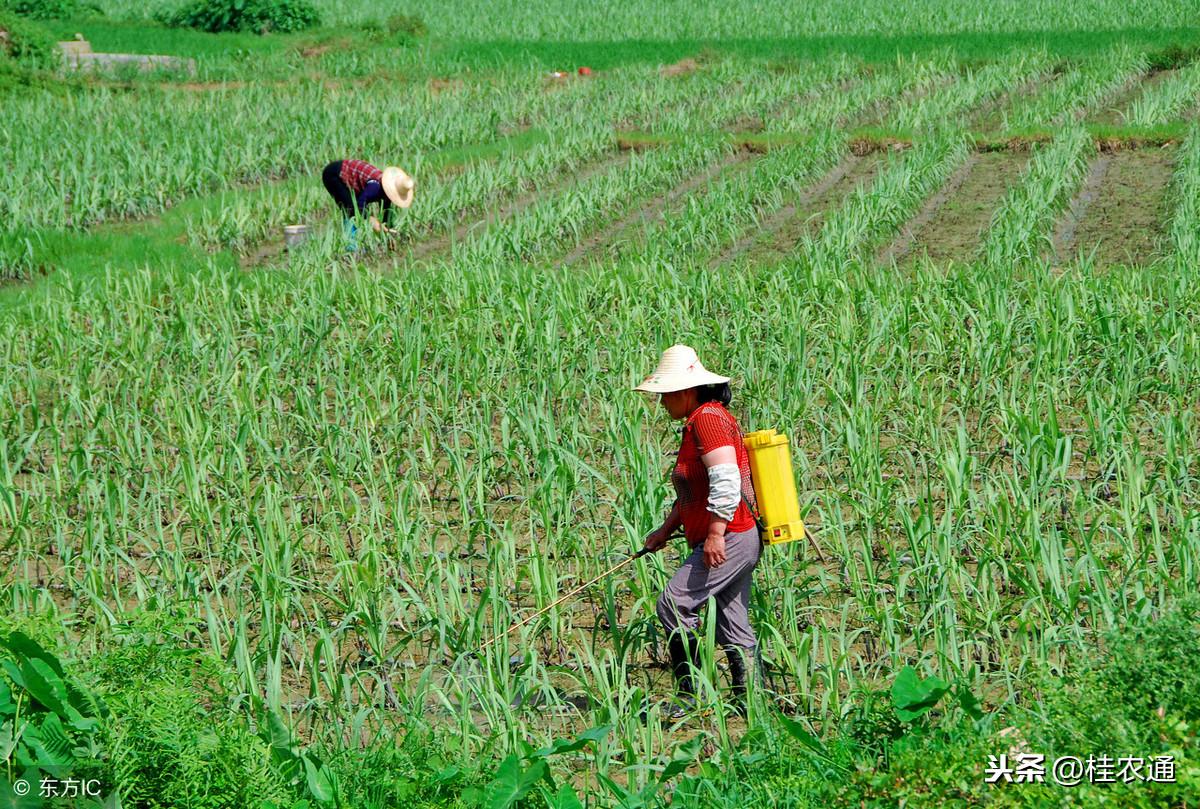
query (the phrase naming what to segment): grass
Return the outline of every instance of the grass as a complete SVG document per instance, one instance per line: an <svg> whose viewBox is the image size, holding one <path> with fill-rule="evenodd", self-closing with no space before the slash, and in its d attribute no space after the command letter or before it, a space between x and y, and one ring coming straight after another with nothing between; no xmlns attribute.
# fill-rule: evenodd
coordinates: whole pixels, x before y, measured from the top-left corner
<svg viewBox="0 0 1200 809"><path fill-rule="evenodd" d="M255 41L179 33L163 45L204 61L199 89L100 80L12 97L7 135L24 153L75 158L17 161L2 199L6 239L28 239L47 277L5 288L0 316L0 561L8 572L0 632L25 631L109 707L101 726L82 725L35 680L0 673L0 742L16 695L44 727L65 726L54 751L137 805L408 806L676 806L1115 805L1174 806L1195 802L1200 693L1186 662L1197 655L1196 423L1188 403L1200 357L1194 340L1197 131L1176 87L1133 128L1088 124L1086 115L1131 76L1162 64L1188 69L1187 29L1128 31L1114 7L1111 31L1092 31L1083 9L1055 33L911 33L911 18L882 33L792 36L795 19L757 19L778 29L763 39L647 40L641 31L555 37L556 16L535 37L505 39L530 19L523 10L487 18L466 34L404 49L340 47L353 26ZM705 652L700 680L712 713L673 723L659 701L672 689L652 605L676 557L651 556L475 655L483 643L627 555L662 515L676 430L628 389L661 347L682 340L735 377L735 412L746 429L774 426L789 434L810 542L766 551L751 606L768 676L745 721L725 714L721 655ZM1160 225L1171 241L1141 266L1047 265L1039 251L1101 149L1178 142ZM873 259L981 149L1030 150L969 239L975 258L878 267ZM348 256L315 175L323 161L345 154L399 155L418 177L418 199L393 239ZM987 758L1015 747L1049 754L1176 755L1180 783L1078 788L984 784ZM103 23L95 35L125 49L153 42L154 26ZM1021 130L972 132L978 111L991 103L1029 119ZM269 244L282 222L317 223L315 239L286 255ZM776 251L716 260L773 222ZM585 61L597 70L592 79L544 75ZM1130 50L1117 70L1103 56L1120 39ZM694 73L657 66L700 54ZM301 42L336 46L301 57ZM25 766L6 753L4 778Z"/></svg>

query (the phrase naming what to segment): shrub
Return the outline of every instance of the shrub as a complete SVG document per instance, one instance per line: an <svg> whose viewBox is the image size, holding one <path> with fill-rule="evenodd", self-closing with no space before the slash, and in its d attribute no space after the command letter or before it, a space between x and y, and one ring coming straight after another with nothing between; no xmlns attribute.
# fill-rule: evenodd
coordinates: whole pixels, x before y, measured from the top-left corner
<svg viewBox="0 0 1200 809"><path fill-rule="evenodd" d="M94 3L83 0L0 0L0 9L4 9L24 17L40 20L73 18L101 13L101 9Z"/></svg>
<svg viewBox="0 0 1200 809"><path fill-rule="evenodd" d="M175 27L189 27L213 33L251 31L262 34L273 32L285 33L298 31L313 27L320 22L320 14L308 0L193 0L178 10L159 14L158 19L165 24Z"/></svg>
<svg viewBox="0 0 1200 809"><path fill-rule="evenodd" d="M56 46L51 36L42 26L17 16L8 11L0 10L0 62L11 60L26 68L39 69L51 68L57 63Z"/></svg>

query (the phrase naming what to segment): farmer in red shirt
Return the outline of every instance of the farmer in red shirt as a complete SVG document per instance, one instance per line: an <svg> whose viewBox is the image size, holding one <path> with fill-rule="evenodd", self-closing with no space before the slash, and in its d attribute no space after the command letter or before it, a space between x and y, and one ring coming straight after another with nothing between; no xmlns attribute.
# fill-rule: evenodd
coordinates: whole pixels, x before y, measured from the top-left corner
<svg viewBox="0 0 1200 809"><path fill-rule="evenodd" d="M667 634L671 663L680 698L672 713L675 718L686 714L695 704L695 674L699 661L698 610L711 597L715 600L717 640L727 653L735 703L743 711L748 672L757 656L757 638L749 622L751 579L763 548L757 522L757 504L751 479L748 455L739 426L727 409L731 396L728 378L705 371L692 348L678 344L665 351L655 372L634 389L660 394L662 404L672 418L684 420L682 442L671 477L677 497L663 524L645 539L645 548L659 551L681 527L691 551L658 600L656 613Z"/></svg>
<svg viewBox="0 0 1200 809"><path fill-rule="evenodd" d="M414 183L411 177L397 167L388 167L381 170L369 163L358 160L348 159L329 163L323 171L323 184L343 212L346 231L353 250L357 230L353 219L364 212L369 204L380 203L384 221L390 225L392 205L407 209L413 203ZM370 215L370 225L377 232L390 229L375 216Z"/></svg>

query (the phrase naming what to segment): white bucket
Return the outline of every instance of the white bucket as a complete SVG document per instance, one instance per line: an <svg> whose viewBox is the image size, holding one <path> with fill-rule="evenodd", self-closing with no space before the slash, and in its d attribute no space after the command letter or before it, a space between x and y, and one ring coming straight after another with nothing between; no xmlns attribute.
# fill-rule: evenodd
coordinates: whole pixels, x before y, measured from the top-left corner
<svg viewBox="0 0 1200 809"><path fill-rule="evenodd" d="M284 235L285 247L289 250L299 245L307 238L309 230L307 225L289 225L284 227Z"/></svg>

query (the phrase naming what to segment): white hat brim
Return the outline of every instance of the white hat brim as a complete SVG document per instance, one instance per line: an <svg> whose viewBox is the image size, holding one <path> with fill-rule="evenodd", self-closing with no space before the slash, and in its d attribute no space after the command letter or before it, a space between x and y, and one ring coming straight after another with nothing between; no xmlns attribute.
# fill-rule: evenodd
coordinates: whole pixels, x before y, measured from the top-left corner
<svg viewBox="0 0 1200 809"><path fill-rule="evenodd" d="M660 377L650 376L633 390L657 394L675 392L706 385L728 383L730 378L705 371L700 373L680 374Z"/></svg>
<svg viewBox="0 0 1200 809"><path fill-rule="evenodd" d="M381 184L385 194L392 203L401 208L407 208L411 206L414 197L415 183L407 173L396 167L386 167L382 173Z"/></svg>

